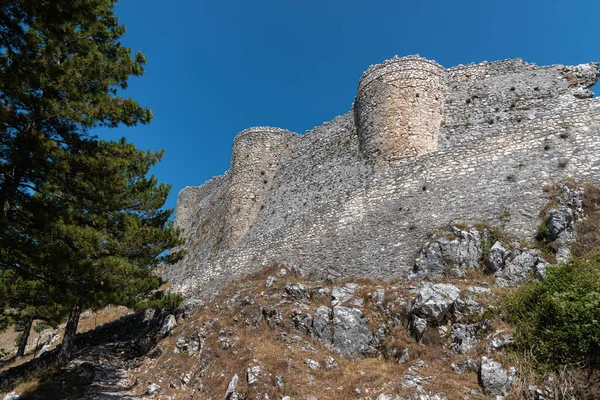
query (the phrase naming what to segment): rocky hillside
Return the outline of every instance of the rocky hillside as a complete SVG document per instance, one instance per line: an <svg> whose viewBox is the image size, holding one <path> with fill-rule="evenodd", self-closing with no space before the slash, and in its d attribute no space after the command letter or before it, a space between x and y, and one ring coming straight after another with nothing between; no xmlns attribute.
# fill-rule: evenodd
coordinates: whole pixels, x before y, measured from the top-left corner
<svg viewBox="0 0 600 400"><path fill-rule="evenodd" d="M414 268L408 276L386 282L370 279L339 280L334 275L322 280L311 279L302 268L280 265L267 267L228 286L210 299L189 301L177 311L131 313L115 322L78 336L77 358L64 370L51 367L55 351L49 351L35 361L0 373L0 389L8 392L4 399L104 399L127 398L162 399L278 399L282 400L327 399L481 399L497 397L539 399L595 398L579 387L572 372L536 374L534 365L517 349L518 333L510 323L504 304L520 284L544 279L551 264L569 259L575 240L590 234L587 228L595 219L585 213L584 190L561 184L548 190L551 201L543 212L544 218L540 231L540 242L527 243L504 233L501 228L477 224L453 224L434 233L415 257ZM598 377L592 373L586 382L588 386Z"/></svg>

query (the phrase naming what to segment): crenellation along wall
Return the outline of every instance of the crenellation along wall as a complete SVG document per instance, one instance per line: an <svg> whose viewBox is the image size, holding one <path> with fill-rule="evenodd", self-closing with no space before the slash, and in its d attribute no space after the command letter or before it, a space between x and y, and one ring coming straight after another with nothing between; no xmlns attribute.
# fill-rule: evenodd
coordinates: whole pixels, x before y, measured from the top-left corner
<svg viewBox="0 0 600 400"><path fill-rule="evenodd" d="M447 102L444 115L445 125L440 124L440 148L390 168L375 169L365 157L354 123L354 110L291 141L288 149L281 154L281 161L254 221L233 249L223 245L218 251L195 244L184 261L169 268L167 274L175 289L191 296L205 296L225 284L265 265L281 264L299 266L319 277L367 276L388 279L404 277L413 266L415 254L430 234L446 224L461 221L483 221L493 224L502 224L507 231L527 239L533 237L539 224L539 211L546 201L543 186L567 177L600 183L600 99L585 98L580 90L590 84L590 69L585 66L571 67L556 66L538 67L518 60L449 69L449 99L463 99L463 103ZM492 125L486 122L487 115L513 100L513 92L523 96L524 106L508 111ZM225 192L230 194L228 172L224 180L206 195L215 202ZM229 215L222 198L211 207L202 209L202 215ZM466 111L474 123L468 128L458 122ZM464 100L469 93L479 95L469 105ZM182 204L193 202L187 192L182 197Z"/></svg>
<svg viewBox="0 0 600 400"><path fill-rule="evenodd" d="M438 149L438 134L443 116L443 106L446 95L446 70L438 64L417 56L391 59L377 66L370 67L360 79L354 107L356 125L364 157L377 169L389 168L427 153Z"/></svg>
<svg viewBox="0 0 600 400"><path fill-rule="evenodd" d="M262 208L273 182L275 176L280 166L281 157L289 150L298 135L283 129L268 127L256 127L245 130L237 135L233 143L230 171L231 180L226 199L226 203L225 244L230 248L234 248L252 226Z"/></svg>

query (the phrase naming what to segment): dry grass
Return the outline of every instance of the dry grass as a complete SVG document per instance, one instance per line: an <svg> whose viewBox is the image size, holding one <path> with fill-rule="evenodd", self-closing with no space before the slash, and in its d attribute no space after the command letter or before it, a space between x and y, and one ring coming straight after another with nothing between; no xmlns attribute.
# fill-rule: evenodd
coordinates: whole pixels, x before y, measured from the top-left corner
<svg viewBox="0 0 600 400"><path fill-rule="evenodd" d="M291 320L292 310L299 308L283 296L271 296L283 293L288 283L303 283L309 288L321 285L331 289L333 285L322 282L311 282L290 272L282 277L277 276L282 266L272 266L261 270L223 290L213 303L207 304L177 327L171 336L160 343L161 353L156 359L147 359L144 363L148 372L140 375L136 394L143 394L146 389L145 383L162 381L161 396L171 396L175 399L198 399L221 398L234 374L239 375L238 392L251 398L266 394L271 398L278 398L283 395L299 398L314 396L322 400L335 399L374 398L382 392L395 396L411 396L416 388L402 388L399 383L413 362L421 360L427 365L419 370L422 377L435 376L433 380L425 384L426 391L445 393L450 399L459 398L478 388L477 373L455 374L450 364L466 357L454 355L449 348L449 328L445 337L440 337L437 327L428 329L420 345L407 332L407 321L404 309L392 308L400 323L396 326L387 325L383 357L353 360L340 356L321 342L296 331ZM334 283L338 287L350 282L359 284L357 295L365 299L363 310L372 332L389 318L387 306L399 298L406 299L416 296L409 283L358 279L350 279ZM176 338L197 334L205 323L218 317L204 343L203 351L192 356L174 352ZM272 329L263 321L257 327L253 323L262 306L276 305L283 317L283 325ZM261 365L264 369L257 384L249 386L246 381L246 368L250 365ZM309 308L301 311L313 313L319 305L329 305L328 299L309 302ZM245 305L232 301L228 308L224 304L235 296L238 300L248 296L254 299L254 303ZM219 336L237 337L232 347L222 348ZM324 359L331 356L338 362L338 369L325 370ZM377 307L376 291L379 287L385 290L384 307ZM404 348L409 350L410 361L402 366L397 361ZM468 355L476 359L486 352L483 342ZM312 371L304 361L309 358L320 362L321 370ZM181 377L185 373L190 373L196 378L184 389ZM284 381L285 389L281 392L274 383L277 375ZM268 289L265 284L267 276L276 276L278 280ZM191 386L197 387L201 380L205 391L190 390ZM489 276L478 276L478 282L488 282ZM458 283L465 287L475 283L464 280ZM200 365L206 366L206 373L201 377ZM482 297L492 301L493 296L478 296L478 302Z"/></svg>

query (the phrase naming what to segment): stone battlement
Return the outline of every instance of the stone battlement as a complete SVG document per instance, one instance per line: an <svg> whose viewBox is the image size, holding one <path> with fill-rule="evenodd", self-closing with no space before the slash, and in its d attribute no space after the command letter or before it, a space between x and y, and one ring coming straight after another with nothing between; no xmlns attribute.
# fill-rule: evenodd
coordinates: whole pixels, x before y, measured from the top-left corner
<svg viewBox="0 0 600 400"><path fill-rule="evenodd" d="M543 186L568 177L600 184L600 99L594 98L590 89L599 77L598 64L536 66L519 59L464 65L446 69L435 62L416 56L391 59L368 69L359 80L356 99L350 112L301 136L278 128L260 127L244 130L234 140L230 170L201 186L180 191L175 222L188 238L186 259L164 271L176 290L194 297L204 295L265 265L283 264L301 268L319 278L368 277L387 279L404 277L414 264L414 255L433 230L456 221L502 223L506 231L526 239L534 237L539 221L537 215L544 201Z"/></svg>

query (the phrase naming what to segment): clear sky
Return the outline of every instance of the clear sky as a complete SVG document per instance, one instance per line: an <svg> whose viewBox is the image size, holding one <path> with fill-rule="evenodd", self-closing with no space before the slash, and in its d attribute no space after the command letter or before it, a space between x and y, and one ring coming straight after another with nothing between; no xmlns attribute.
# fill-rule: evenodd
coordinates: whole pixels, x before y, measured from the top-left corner
<svg viewBox="0 0 600 400"><path fill-rule="evenodd" d="M236 134L247 127L265 125L280 127L301 133L347 112L353 100L359 78L368 66L392 57L418 53L447 67L463 64L517 57L539 64L576 64L600 60L600 0L368 0L120 0L116 13L128 30L122 43L147 55L148 62L145 75L132 81L127 94L153 110L156 119L148 126L97 131L101 137L115 139L124 136L141 148L166 149L165 158L153 171L161 181L174 184L167 206L174 208L178 191L186 186L199 185L229 168L232 141Z"/></svg>

